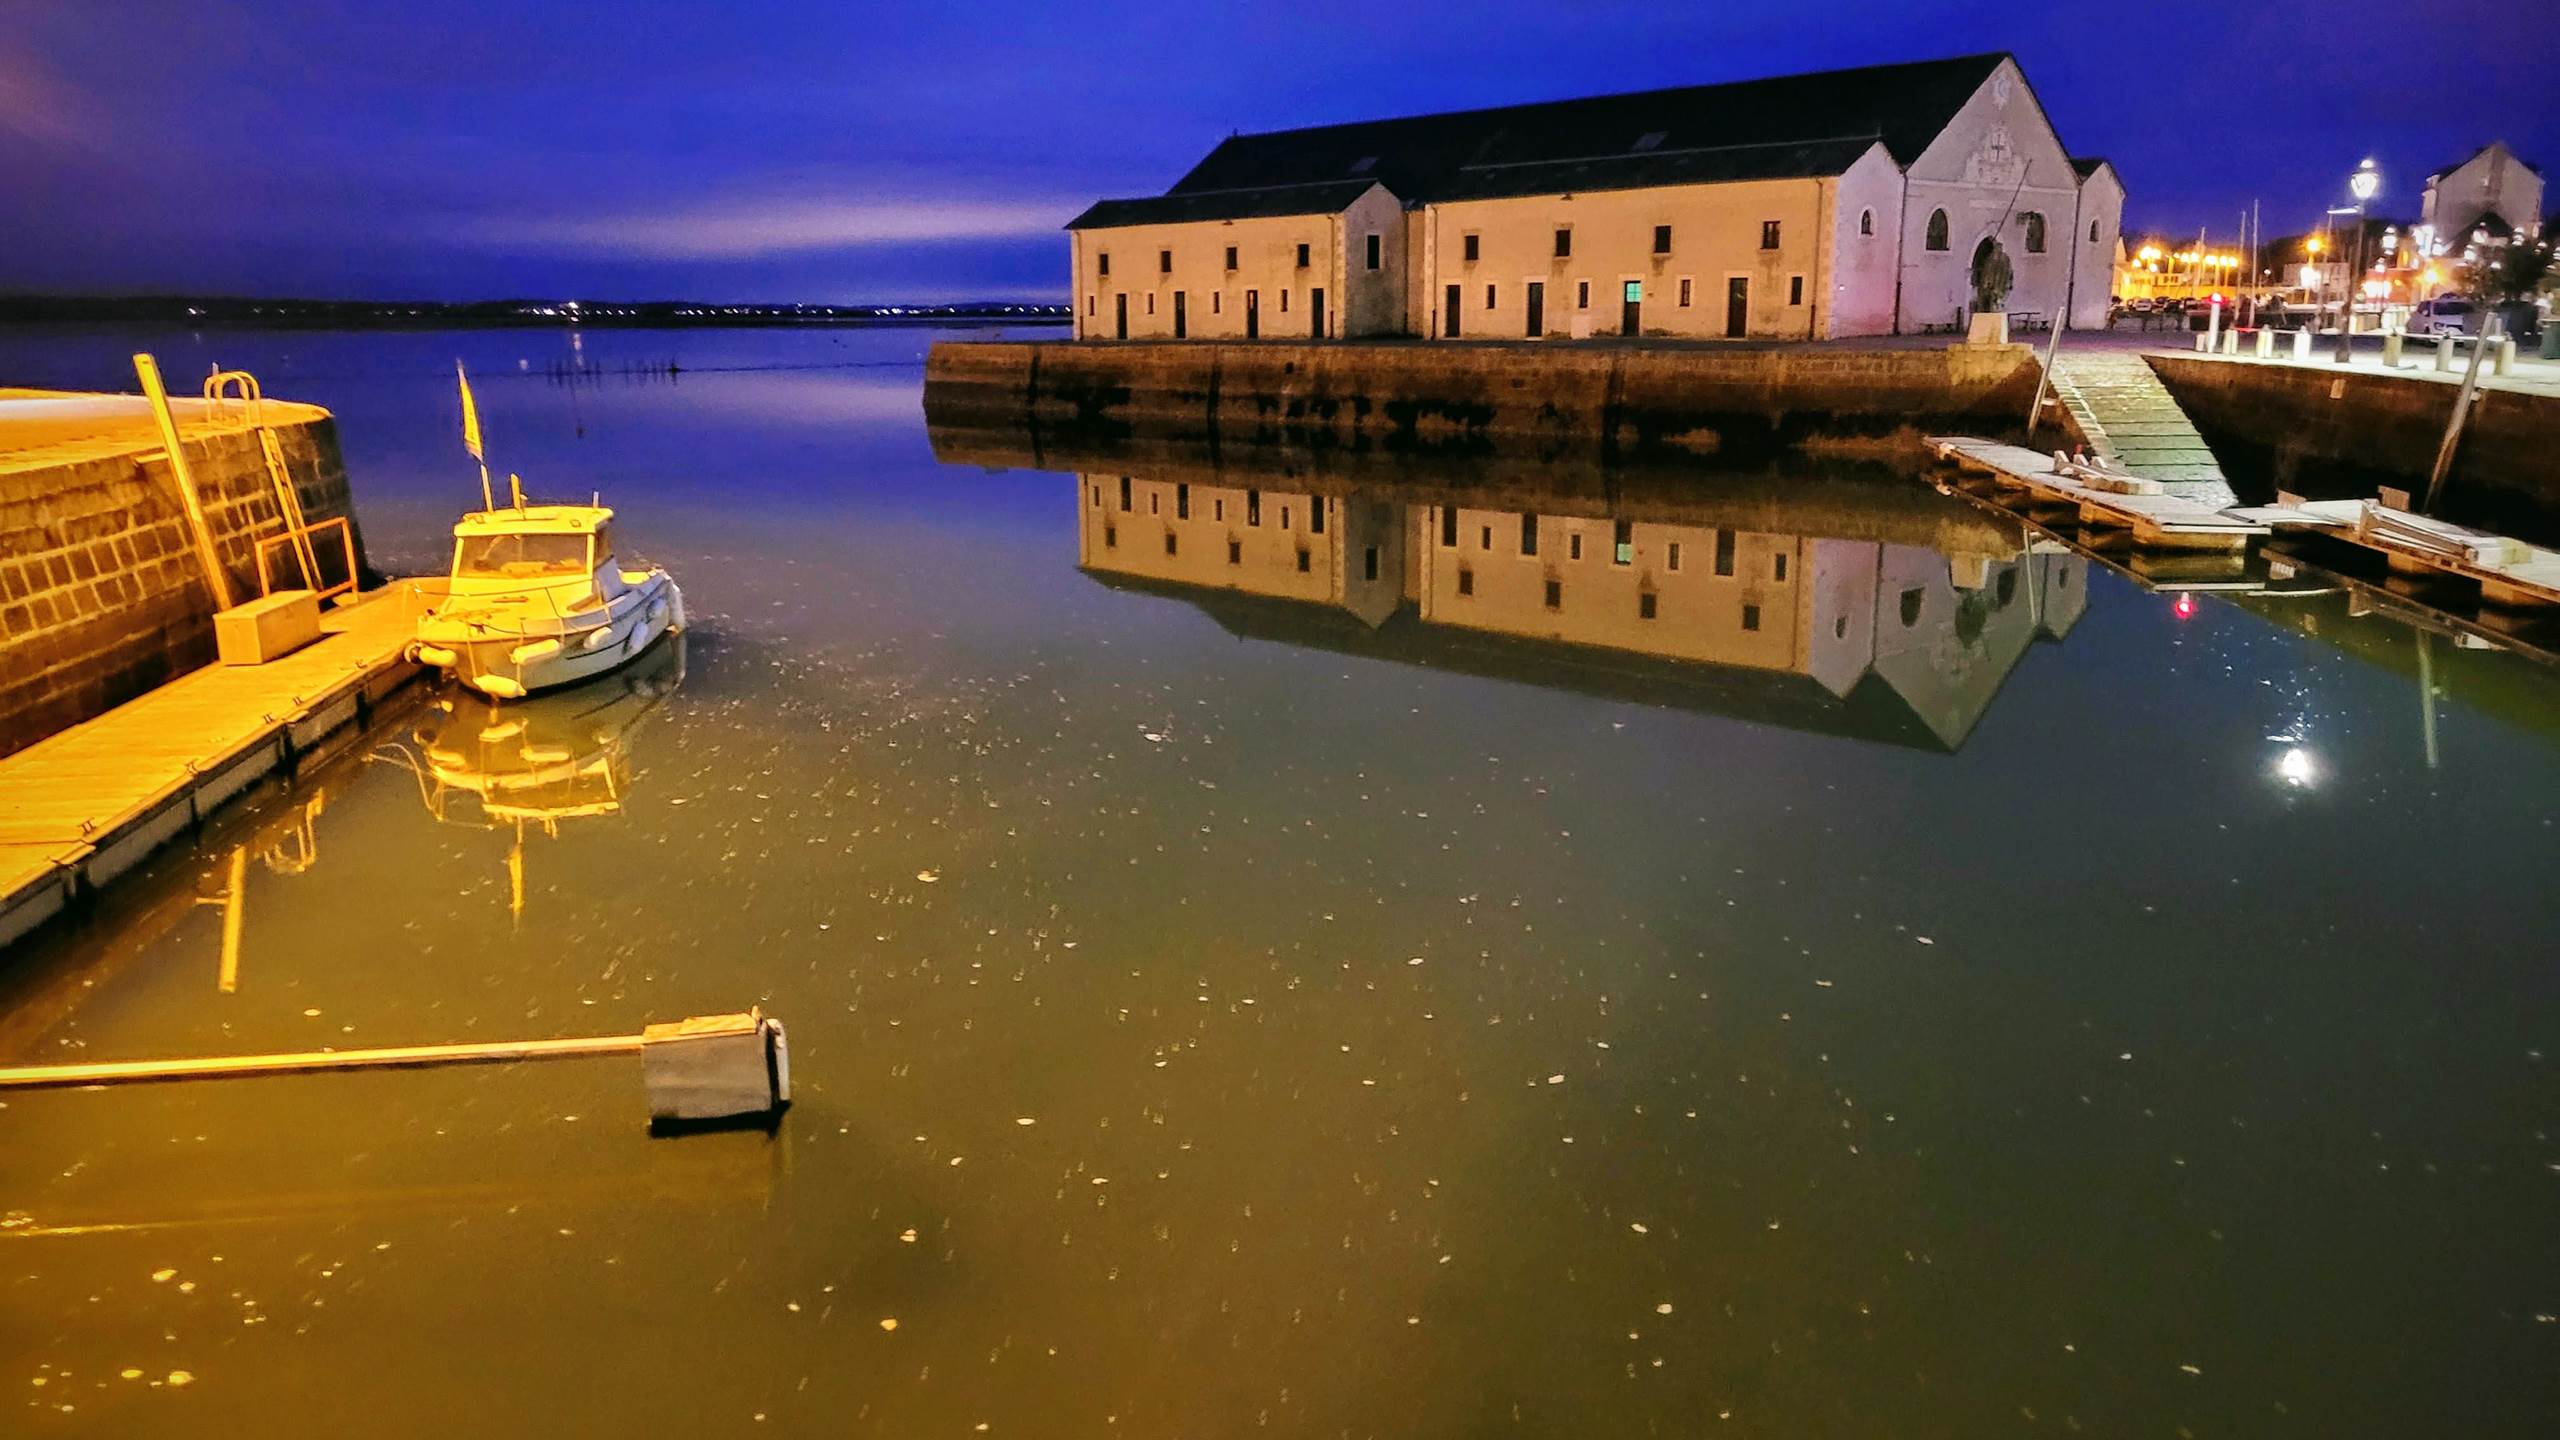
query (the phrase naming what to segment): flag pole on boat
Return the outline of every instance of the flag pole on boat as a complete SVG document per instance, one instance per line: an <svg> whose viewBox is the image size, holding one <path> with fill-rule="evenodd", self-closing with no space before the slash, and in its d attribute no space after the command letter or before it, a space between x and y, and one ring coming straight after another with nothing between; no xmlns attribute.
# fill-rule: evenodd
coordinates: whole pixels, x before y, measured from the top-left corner
<svg viewBox="0 0 2560 1440"><path fill-rule="evenodd" d="M466 451L478 462L485 510L494 509L489 473L485 458L483 439L474 397L461 360L457 358L456 367L461 407L463 439Z"/></svg>

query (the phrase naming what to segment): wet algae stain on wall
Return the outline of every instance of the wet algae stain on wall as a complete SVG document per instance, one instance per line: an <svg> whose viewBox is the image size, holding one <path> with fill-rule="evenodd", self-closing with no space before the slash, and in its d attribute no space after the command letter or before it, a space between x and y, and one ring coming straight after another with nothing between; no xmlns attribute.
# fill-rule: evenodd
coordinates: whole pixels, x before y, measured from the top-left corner
<svg viewBox="0 0 2560 1440"><path fill-rule="evenodd" d="M2001 435L2018 430L2035 391L2036 361L2024 346L1792 350L1500 343L1097 343L958 342L935 345L928 360L926 408L938 425L1021 424L1110 435L1192 428L1218 441L1382 448L1391 452L1489 449L1498 442L1713 455L1747 466L1813 444L1851 439L1913 441L1932 430Z"/></svg>

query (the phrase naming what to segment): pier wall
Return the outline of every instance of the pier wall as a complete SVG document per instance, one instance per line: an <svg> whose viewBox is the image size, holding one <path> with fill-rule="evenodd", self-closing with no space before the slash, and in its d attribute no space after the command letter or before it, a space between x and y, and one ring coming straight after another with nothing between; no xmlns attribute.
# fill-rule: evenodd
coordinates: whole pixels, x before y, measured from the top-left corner
<svg viewBox="0 0 2560 1440"><path fill-rule="evenodd" d="M50 463L0 464L0 755L13 752L214 660L213 603L165 455L155 446L102 454L70 454ZM208 430L190 426L184 442L192 474L236 602L258 595L254 542L285 528L255 431L244 427ZM350 491L333 418L296 406L308 418L274 425L308 521L353 516ZM334 578L343 553L330 536L320 544L323 571ZM289 556L278 553L269 563L292 569Z"/></svg>
<svg viewBox="0 0 2560 1440"><path fill-rule="evenodd" d="M2244 499L2264 501L2278 488L2317 499L2366 497L2382 485L2422 493L2458 393L2458 385L2437 378L2199 356L2154 355L2150 363L2211 447ZM2444 483L2437 511L2443 518L2546 544L2560 544L2560 467L2552 457L2560 438L2560 397L2483 387L2475 401L2455 464Z"/></svg>
<svg viewBox="0 0 2560 1440"><path fill-rule="evenodd" d="M1846 443L1880 455L1906 447L1914 458L1928 433L2007 434L2019 430L2037 385L2037 363L2027 346L1754 348L1485 342L1466 344L1261 342L1083 343L959 342L936 344L927 362L926 410L932 423L974 426L1016 424L1105 435L1182 428L1227 443L1376 447L1391 451L1464 450L1526 444L1556 453L1678 453L1754 466L1788 452Z"/></svg>

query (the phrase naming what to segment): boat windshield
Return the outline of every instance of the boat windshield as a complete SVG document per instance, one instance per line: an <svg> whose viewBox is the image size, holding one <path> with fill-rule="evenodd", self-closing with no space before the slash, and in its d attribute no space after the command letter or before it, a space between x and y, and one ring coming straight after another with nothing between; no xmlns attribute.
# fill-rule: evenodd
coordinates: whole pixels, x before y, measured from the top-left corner
<svg viewBox="0 0 2560 1440"><path fill-rule="evenodd" d="M458 541L454 570L455 578L525 579L576 576L586 574L587 538L583 534L501 533L482 536L465 536Z"/></svg>

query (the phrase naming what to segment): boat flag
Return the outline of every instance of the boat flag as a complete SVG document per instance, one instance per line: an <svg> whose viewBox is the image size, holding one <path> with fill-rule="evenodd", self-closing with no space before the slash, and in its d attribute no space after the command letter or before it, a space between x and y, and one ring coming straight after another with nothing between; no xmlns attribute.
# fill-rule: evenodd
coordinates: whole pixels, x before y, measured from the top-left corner
<svg viewBox="0 0 2560 1440"><path fill-rule="evenodd" d="M461 407L463 440L467 452L476 460L485 460L482 436L475 400L461 361L457 359L456 365Z"/></svg>

